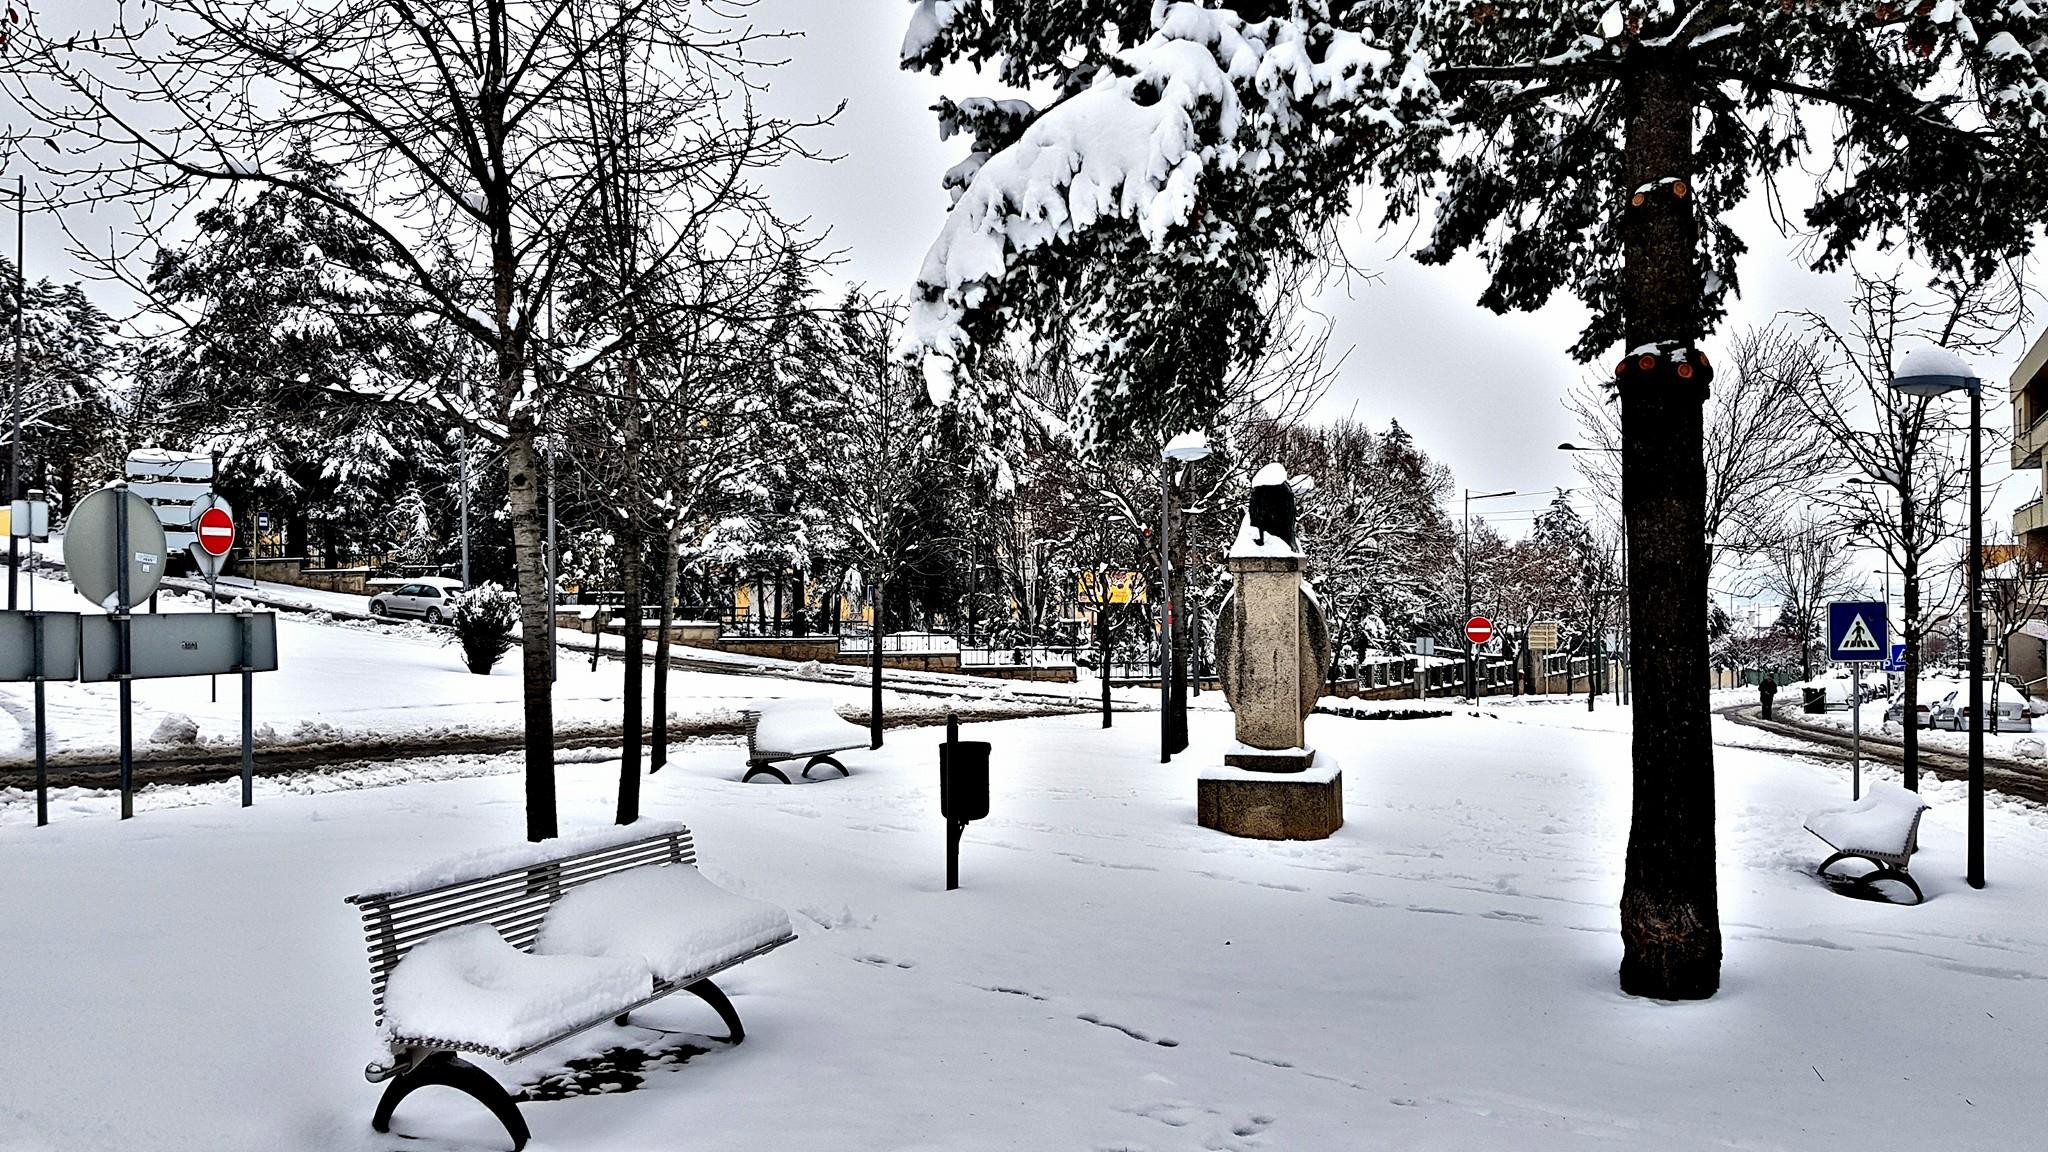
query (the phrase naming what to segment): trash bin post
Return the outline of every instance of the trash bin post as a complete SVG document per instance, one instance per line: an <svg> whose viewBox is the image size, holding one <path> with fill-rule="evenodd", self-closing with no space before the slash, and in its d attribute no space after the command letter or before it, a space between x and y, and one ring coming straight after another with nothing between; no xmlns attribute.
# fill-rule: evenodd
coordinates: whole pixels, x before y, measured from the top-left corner
<svg viewBox="0 0 2048 1152"><path fill-rule="evenodd" d="M991 745L986 741L959 741L957 715L949 713L946 740L940 748L940 797L941 813L947 824L947 891L958 889L958 858L961 835L969 822L986 817L989 810L989 756Z"/></svg>

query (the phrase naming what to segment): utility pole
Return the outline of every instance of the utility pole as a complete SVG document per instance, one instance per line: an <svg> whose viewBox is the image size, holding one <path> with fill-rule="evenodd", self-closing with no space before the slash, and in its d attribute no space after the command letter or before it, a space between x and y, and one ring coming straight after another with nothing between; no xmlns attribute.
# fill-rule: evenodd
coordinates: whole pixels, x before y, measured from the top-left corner
<svg viewBox="0 0 2048 1152"><path fill-rule="evenodd" d="M1473 570L1470 552L1470 504L1475 500L1483 500L1516 495L1514 489L1476 495L1465 488L1462 524L1464 582L1464 618L1468 621L1474 617L1473 592ZM1465 677L1467 697L1475 701L1479 699L1476 684L1476 646L1468 639L1466 646Z"/></svg>

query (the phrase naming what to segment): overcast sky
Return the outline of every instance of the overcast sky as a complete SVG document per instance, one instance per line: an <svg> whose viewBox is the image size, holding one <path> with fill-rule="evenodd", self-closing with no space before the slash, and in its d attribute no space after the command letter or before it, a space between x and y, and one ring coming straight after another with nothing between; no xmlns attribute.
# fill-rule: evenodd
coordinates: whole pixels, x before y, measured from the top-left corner
<svg viewBox="0 0 2048 1152"><path fill-rule="evenodd" d="M1481 492L1512 488L1532 496L1493 503L1496 517L1511 521L1516 509L1541 507L1551 487L1581 483L1558 443L1580 436L1560 400L1572 382L1591 372L1565 355L1583 317L1568 298L1537 313L1495 316L1474 305L1484 276L1469 258L1446 268L1423 268L1400 252L1405 236L1382 239L1360 232L1352 251L1377 277L1325 295L1317 306L1336 321L1332 352L1349 354L1321 415L1354 415L1378 429L1397 418L1431 455L1452 467L1460 484ZM905 293L948 205L938 177L963 156L963 141L940 142L928 107L941 92L958 97L992 91L989 82L966 69L939 78L902 72L894 63L909 5L902 0L759 0L758 22L804 32L788 46L789 63L771 77L770 111L793 115L816 114L846 102L836 124L813 137L816 147L840 157L831 163L799 164L771 176L770 183L783 210L829 230L846 261L836 274L893 293ZM1812 309L1839 314L1849 278L1812 274L1754 204L1741 211L1750 251L1741 268L1745 296L1734 303L1731 327L1762 322L1783 309ZM1976 365L1997 386L1985 408L1988 426L2008 423L2003 384L2025 347L2015 340L1996 361ZM60 241L47 226L30 221L30 274L61 274ZM2002 511L2036 495L2039 486L2031 476L2004 485L1994 507ZM1993 452L1986 483L2005 476L2001 455ZM84 7L111 8L112 0L84 0Z"/></svg>
<svg viewBox="0 0 2048 1152"><path fill-rule="evenodd" d="M1559 442L1582 438L1560 401L1572 382L1606 368L1578 366L1565 352L1583 322L1583 311L1567 297L1534 314L1493 315L1474 303L1484 283L1483 270L1468 257L1446 268L1423 268L1401 252L1406 235L1382 238L1360 229L1352 250L1378 277L1325 295L1316 305L1336 322L1332 353L1349 352L1337 384L1321 405L1325 416L1354 414L1379 429L1397 418L1433 456L1451 465L1460 484L1478 491L1514 489L1536 497L1495 502L1496 515L1542 505L1552 487L1581 483ZM837 123L818 138L840 160L783 171L774 179L779 201L826 224L848 255L843 275L898 292L907 290L948 204L938 176L964 155L963 141L940 142L928 107L941 92L956 97L993 92L992 82L965 69L939 77L901 72L894 63L908 6L900 0L761 0L763 21L805 31L775 83L775 110L792 113L847 101ZM1745 295L1733 304L1729 328L1767 321L1780 311L1812 309L1840 316L1851 285L1847 273L1821 275L1806 271L1793 238L1782 237L1754 202L1742 210L1742 233L1753 249L1739 268ZM1976 365L1997 387L1987 395L1986 425L2007 424L2003 384L2025 347L2016 340L1996 362ZM1996 506L2008 509L2039 492L2031 477L2005 484ZM2001 456L1988 453L1987 485L2005 474Z"/></svg>

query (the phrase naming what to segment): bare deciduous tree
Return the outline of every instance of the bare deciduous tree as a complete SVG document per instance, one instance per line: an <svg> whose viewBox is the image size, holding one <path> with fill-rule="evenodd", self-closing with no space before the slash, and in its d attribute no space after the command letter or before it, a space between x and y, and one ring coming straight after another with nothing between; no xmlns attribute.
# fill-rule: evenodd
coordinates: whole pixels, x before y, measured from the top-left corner
<svg viewBox="0 0 2048 1152"><path fill-rule="evenodd" d="M1771 532L1771 542L1763 551L1762 589L1778 596L1782 606L1778 626L1789 627L1798 638L1802 680L1813 680L1815 648L1825 646L1825 604L1852 590L1848 578L1852 550L1839 522L1822 521L1809 514L1793 518Z"/></svg>
<svg viewBox="0 0 2048 1152"><path fill-rule="evenodd" d="M1769 552L1780 524L1777 509L1789 493L1801 492L1832 469L1824 436L1801 397L1820 386L1821 359L1811 344L1783 327L1769 326L1736 333L1730 339L1705 410L1706 522L1710 566ZM1610 386L1589 380L1574 387L1565 400L1595 452L1578 453L1577 468L1606 500L1620 506L1620 422Z"/></svg>
<svg viewBox="0 0 2048 1152"><path fill-rule="evenodd" d="M1956 507L1967 493L1969 469L1955 405L1900 393L1889 385L1898 356L1914 343L1932 344L1966 353L1987 351L2009 330L2022 311L2017 288L1997 279L1938 283L1931 293L1915 293L1898 274L1888 277L1858 277L1848 324L1844 328L1814 313L1804 314L1804 327L1822 359L1821 386L1800 393L1812 417L1825 434L1837 468L1854 473L1850 481L1816 490L1815 499L1838 510L1853 537L1879 546L1900 572L1903 594L1902 640L1905 646L1904 715L1915 716L1923 645L1955 610L1959 590L1953 566L1934 563L1937 553L1954 542L1961 526ZM1918 789L1918 729L1908 721L1904 733L1904 783Z"/></svg>
<svg viewBox="0 0 2048 1152"><path fill-rule="evenodd" d="M769 34L749 25L746 0L710 6L670 0L338 0L315 9L288 0L160 0L137 18L124 11L95 35L59 40L28 29L26 50L4 82L6 95L33 115L53 150L44 163L58 195L76 204L132 206L136 227L97 261L109 275L126 275L130 256L153 247L203 187L227 184L286 186L361 224L383 247L382 275L396 305L446 323L472 341L488 364L487 379L456 381L392 401L423 403L503 449L522 622L528 837L556 835L547 581L538 442L555 386L570 383L626 344L645 313L553 375L540 371L536 335L547 304L579 255L572 239L595 212L604 177L591 162L593 125L581 80L613 64L606 47L631 42L643 49L648 73L668 79L638 88L633 165L644 186L695 187L735 181L766 158L798 151L795 122L759 117L747 99L736 116L706 93L751 93ZM310 180L273 162L281 150L307 146L345 175L339 180ZM639 275L656 276L691 230L674 226L640 258Z"/></svg>

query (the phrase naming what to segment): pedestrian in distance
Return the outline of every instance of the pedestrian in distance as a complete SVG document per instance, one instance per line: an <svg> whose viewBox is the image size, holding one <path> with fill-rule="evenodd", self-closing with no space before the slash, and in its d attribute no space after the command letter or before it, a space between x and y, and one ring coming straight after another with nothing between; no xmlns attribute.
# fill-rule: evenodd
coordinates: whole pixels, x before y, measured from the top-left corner
<svg viewBox="0 0 2048 1152"><path fill-rule="evenodd" d="M1758 688L1760 696L1762 717L1767 720L1772 718L1773 701L1777 690L1777 685L1772 676L1766 674L1760 682Z"/></svg>

